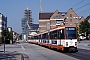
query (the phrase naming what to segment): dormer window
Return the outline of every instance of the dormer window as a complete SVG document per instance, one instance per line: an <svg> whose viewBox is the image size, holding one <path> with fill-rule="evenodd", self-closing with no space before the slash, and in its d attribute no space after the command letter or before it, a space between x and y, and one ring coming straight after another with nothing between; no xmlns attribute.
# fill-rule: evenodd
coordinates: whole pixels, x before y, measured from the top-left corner
<svg viewBox="0 0 90 60"><path fill-rule="evenodd" d="M60 16L55 16L54 19L60 19Z"/></svg>

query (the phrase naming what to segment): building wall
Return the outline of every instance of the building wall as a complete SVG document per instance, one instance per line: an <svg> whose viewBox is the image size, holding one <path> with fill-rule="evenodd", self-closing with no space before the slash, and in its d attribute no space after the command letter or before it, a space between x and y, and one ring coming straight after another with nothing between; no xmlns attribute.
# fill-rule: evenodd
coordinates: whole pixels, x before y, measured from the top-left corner
<svg viewBox="0 0 90 60"><path fill-rule="evenodd" d="M64 25L64 22L66 26L76 26L76 24L78 24L83 21L84 21L84 16L83 18L79 18L79 16L74 12L72 8L71 8L64 14L66 15L62 15L57 9L52 15L51 17L50 15L50 19L39 19L39 30L40 32L44 32L45 31L56 27L58 22L59 22L59 25Z"/></svg>
<svg viewBox="0 0 90 60"><path fill-rule="evenodd" d="M66 14L66 18L65 22L68 22L64 25L68 25L75 26L77 24L79 24L79 17L72 9L72 8L68 10Z"/></svg>
<svg viewBox="0 0 90 60"><path fill-rule="evenodd" d="M47 30L51 28L48 28L51 26L49 25L50 23L49 21L51 20L41 20L43 19L39 20L39 32L42 32ZM48 26L48 27L47 28L47 26ZM49 24L48 24L48 23L49 23Z"/></svg>
<svg viewBox="0 0 90 60"><path fill-rule="evenodd" d="M1 36L2 29L3 31L6 27L7 29L7 17L0 13L0 38Z"/></svg>

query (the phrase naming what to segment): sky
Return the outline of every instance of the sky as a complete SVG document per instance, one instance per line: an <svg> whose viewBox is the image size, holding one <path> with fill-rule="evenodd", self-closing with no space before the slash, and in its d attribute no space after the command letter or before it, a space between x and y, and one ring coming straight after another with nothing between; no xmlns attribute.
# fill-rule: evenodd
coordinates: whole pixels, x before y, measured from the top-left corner
<svg viewBox="0 0 90 60"><path fill-rule="evenodd" d="M32 12L32 16L34 23L38 24L39 23L39 19L40 5L40 0L0 0L0 13L1 13L6 16L7 16L7 25L8 27L12 27L13 31L18 32L16 33L21 33L22 32L21 28L22 30L21 24L21 20L24 16L24 11L28 6L28 10L29 8ZM85 19L89 14L90 16L90 1L88 0L42 0L42 12L55 12L57 10L61 12L67 12L70 8L74 8L73 9L75 12L79 17L83 16Z"/></svg>

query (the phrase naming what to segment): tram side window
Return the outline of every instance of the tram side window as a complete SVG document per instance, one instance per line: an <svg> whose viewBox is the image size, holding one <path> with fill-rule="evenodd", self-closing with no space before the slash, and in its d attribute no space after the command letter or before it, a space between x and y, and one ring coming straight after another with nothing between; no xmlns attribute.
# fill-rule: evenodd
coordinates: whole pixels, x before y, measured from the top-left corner
<svg viewBox="0 0 90 60"><path fill-rule="evenodd" d="M41 35L40 36L39 34L38 39L41 39Z"/></svg>
<svg viewBox="0 0 90 60"><path fill-rule="evenodd" d="M47 37L47 33L46 33L42 35L42 39L46 39Z"/></svg>
<svg viewBox="0 0 90 60"><path fill-rule="evenodd" d="M49 38L52 39L52 32L49 33Z"/></svg>
<svg viewBox="0 0 90 60"><path fill-rule="evenodd" d="M50 39L56 39L57 37L57 31L54 31L50 32Z"/></svg>
<svg viewBox="0 0 90 60"><path fill-rule="evenodd" d="M42 39L44 39L44 34L42 34Z"/></svg>
<svg viewBox="0 0 90 60"><path fill-rule="evenodd" d="M58 30L57 33L57 38L59 39L61 39L59 38L64 39L64 30L63 28L61 33L61 30Z"/></svg>
<svg viewBox="0 0 90 60"><path fill-rule="evenodd" d="M38 39L38 36L34 36L34 39Z"/></svg>
<svg viewBox="0 0 90 60"><path fill-rule="evenodd" d="M46 39L50 38L49 37L47 32L46 35Z"/></svg>
<svg viewBox="0 0 90 60"><path fill-rule="evenodd" d="M33 36L30 38L33 39Z"/></svg>

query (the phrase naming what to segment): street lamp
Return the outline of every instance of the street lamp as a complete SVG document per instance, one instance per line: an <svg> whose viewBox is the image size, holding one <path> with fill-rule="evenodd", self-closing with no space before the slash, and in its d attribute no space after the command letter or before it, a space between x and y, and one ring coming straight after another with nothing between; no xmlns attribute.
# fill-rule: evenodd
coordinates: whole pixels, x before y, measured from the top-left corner
<svg viewBox="0 0 90 60"><path fill-rule="evenodd" d="M5 36L4 38L4 54L5 52Z"/></svg>
<svg viewBox="0 0 90 60"><path fill-rule="evenodd" d="M7 34L7 28L5 28L4 31L4 54L5 52L5 41Z"/></svg>

